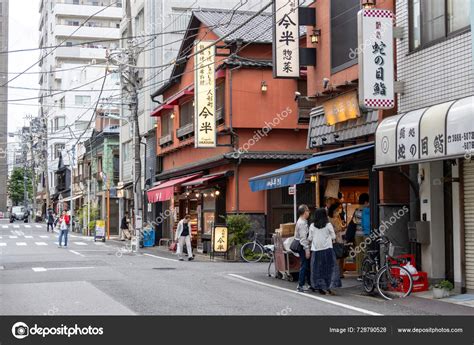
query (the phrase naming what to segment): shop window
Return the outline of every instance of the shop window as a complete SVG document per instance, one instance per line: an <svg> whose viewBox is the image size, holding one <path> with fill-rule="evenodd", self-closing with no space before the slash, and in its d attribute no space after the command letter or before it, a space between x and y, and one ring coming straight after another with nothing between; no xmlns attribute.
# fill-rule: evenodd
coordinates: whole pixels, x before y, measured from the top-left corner
<svg viewBox="0 0 474 345"><path fill-rule="evenodd" d="M183 103L180 107L180 119L179 124L180 122L180 127L185 127L185 126L193 123L194 108L193 101L188 101L190 102Z"/></svg>
<svg viewBox="0 0 474 345"><path fill-rule="evenodd" d="M334 73L349 67L357 63L357 57L350 53L355 51L358 43L357 30L357 14L360 9L360 0L346 0L342 1L338 0L331 0L330 6L331 24L331 72Z"/></svg>
<svg viewBox="0 0 474 345"><path fill-rule="evenodd" d="M468 30L470 23L469 15L470 11L470 0L412 0L410 3L410 46L412 50L425 46L443 39L461 30Z"/></svg>
<svg viewBox="0 0 474 345"><path fill-rule="evenodd" d="M173 130L173 119L171 118L172 112L166 112L161 118L161 136L163 137L171 134Z"/></svg>

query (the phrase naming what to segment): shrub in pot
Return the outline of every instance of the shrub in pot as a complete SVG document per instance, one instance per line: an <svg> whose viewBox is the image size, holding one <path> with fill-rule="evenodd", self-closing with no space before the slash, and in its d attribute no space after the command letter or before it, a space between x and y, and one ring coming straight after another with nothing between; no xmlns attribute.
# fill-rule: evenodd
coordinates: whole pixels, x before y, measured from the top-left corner
<svg viewBox="0 0 474 345"><path fill-rule="evenodd" d="M242 214L236 214L234 215L229 215L224 218L228 229L230 250L229 248L229 258L232 260L240 260L240 249L245 242L247 242L247 233L251 226L251 222L249 216Z"/></svg>
<svg viewBox="0 0 474 345"><path fill-rule="evenodd" d="M449 281L448 280L444 280L439 283L434 285L433 288L433 296L435 299L439 299L447 297L449 297L450 293L450 291L454 289L454 285Z"/></svg>

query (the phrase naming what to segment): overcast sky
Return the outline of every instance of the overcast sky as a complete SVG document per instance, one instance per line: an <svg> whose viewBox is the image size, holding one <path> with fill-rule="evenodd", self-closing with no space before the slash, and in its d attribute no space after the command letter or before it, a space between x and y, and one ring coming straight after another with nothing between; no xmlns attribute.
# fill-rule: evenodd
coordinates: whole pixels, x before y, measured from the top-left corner
<svg viewBox="0 0 474 345"><path fill-rule="evenodd" d="M21 49L34 48L38 47L39 0L9 0L9 51ZM14 89L10 87L19 87L39 88L38 81L38 74L26 74L9 83L9 106L8 111L9 117L8 122L9 132L15 131L25 123L23 119L26 114L38 115L38 100L20 101L13 101L19 99L37 97L39 91ZM9 71L10 73L23 71L34 63L38 61L40 55L38 50L34 50L26 52L9 54ZM36 65L27 72L38 72L40 66ZM13 78L16 74L10 74L9 79ZM16 105L16 103L20 103L25 105Z"/></svg>

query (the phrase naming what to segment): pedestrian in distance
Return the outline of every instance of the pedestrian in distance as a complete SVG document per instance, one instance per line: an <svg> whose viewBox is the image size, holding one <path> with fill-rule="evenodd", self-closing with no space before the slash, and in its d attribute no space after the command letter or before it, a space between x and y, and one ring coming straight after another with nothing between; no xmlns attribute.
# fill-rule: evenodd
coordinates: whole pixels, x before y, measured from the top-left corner
<svg viewBox="0 0 474 345"><path fill-rule="evenodd" d="M121 241L125 241L125 239L130 240L131 238L131 236L129 228L129 218L128 220L129 213L127 212L126 211L121 221L121 226L120 224L121 232Z"/></svg>
<svg viewBox="0 0 474 345"><path fill-rule="evenodd" d="M51 232L53 232L54 228L55 218L54 213L52 208L48 208L47 213L47 231L48 233L51 226Z"/></svg>
<svg viewBox="0 0 474 345"><path fill-rule="evenodd" d="M308 239L311 243L311 284L314 289L318 290L320 294L327 295L335 295L333 288L341 287L341 283L339 271L336 260L336 256L333 247L333 241L337 238L334 229L328 218L327 211L325 208L320 208L315 211L314 222L310 226Z"/></svg>
<svg viewBox="0 0 474 345"><path fill-rule="evenodd" d="M184 261L183 257L183 253L184 243L186 246L188 257L188 261L192 261L194 258L192 253L191 238L191 230L189 224L190 219L191 219L190 215L186 215L183 219L179 221L175 237L175 241L178 243L177 248L177 254L180 261Z"/></svg>
<svg viewBox="0 0 474 345"><path fill-rule="evenodd" d="M308 239L309 232L308 219L310 215L310 211L307 205L302 204L298 208L298 214L299 218L296 224L295 228L294 239L299 241L299 248L298 252L300 260L299 280L297 290L299 292L303 292L309 289L311 287L305 288L305 283L308 283L308 286L310 286L310 259L311 255L310 248L310 243Z"/></svg>
<svg viewBox="0 0 474 345"><path fill-rule="evenodd" d="M355 247L361 249L361 244L365 241L366 237L370 235L370 219L369 196L367 193L363 193L359 196L358 201L359 207L355 210L353 215L352 220L355 225L356 230L355 235ZM362 264L364 257L364 250L358 250L356 256L356 267L358 274L358 280L362 282Z"/></svg>
<svg viewBox="0 0 474 345"><path fill-rule="evenodd" d="M59 246L61 249L62 245L62 240L64 236L64 247L67 247L68 232L70 223L70 217L67 213L66 211L63 211L58 223L59 223L60 232L59 239Z"/></svg>

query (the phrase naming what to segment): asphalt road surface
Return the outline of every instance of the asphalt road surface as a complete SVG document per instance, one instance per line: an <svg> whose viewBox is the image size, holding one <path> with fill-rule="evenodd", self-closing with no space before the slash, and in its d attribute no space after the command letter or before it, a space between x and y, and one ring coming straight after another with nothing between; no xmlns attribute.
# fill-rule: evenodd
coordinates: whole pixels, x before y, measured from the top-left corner
<svg viewBox="0 0 474 345"><path fill-rule="evenodd" d="M7 315L441 315L474 315L474 308L414 297L395 302L385 301L378 297L364 295L360 285L353 279L343 279L343 288L337 290L338 296L323 296L312 293L296 293L296 283L267 277L267 263L254 264L211 261L206 257L197 257L195 261L179 262L174 254L154 248L140 250L138 254L130 252L126 243L117 241L94 242L92 238L70 233L68 248L57 248L58 234L47 232L44 224L9 223L3 219L0 224L0 315Z"/></svg>

